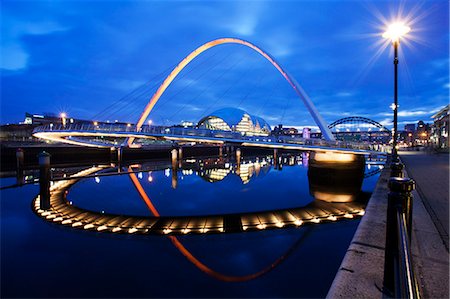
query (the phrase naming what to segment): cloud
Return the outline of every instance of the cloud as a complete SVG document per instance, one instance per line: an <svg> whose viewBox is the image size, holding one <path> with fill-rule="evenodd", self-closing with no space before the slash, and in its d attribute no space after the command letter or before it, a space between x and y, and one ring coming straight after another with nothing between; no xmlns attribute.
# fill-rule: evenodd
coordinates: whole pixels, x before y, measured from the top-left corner
<svg viewBox="0 0 450 299"><path fill-rule="evenodd" d="M380 121L378 121L381 125L386 126L391 126L393 121L392 118L386 118Z"/></svg>
<svg viewBox="0 0 450 299"><path fill-rule="evenodd" d="M427 110L413 110L415 111L407 110L403 110L399 109L398 114L399 117L404 117L423 116L430 115L440 110L439 108L433 108L435 109ZM379 116L390 116L393 114L391 113L380 113Z"/></svg>
<svg viewBox="0 0 450 299"><path fill-rule="evenodd" d="M30 35L38 36L39 35L45 35L67 30L69 29L53 21L31 21L14 18L3 13L2 16L2 37L0 46L1 54L0 68L5 70L14 71L25 69L28 64L30 55L26 50L21 39L25 36Z"/></svg>
<svg viewBox="0 0 450 299"><path fill-rule="evenodd" d="M439 69L443 68L447 69L449 68L449 64L450 62L449 58L445 58L441 59L438 59L431 61L431 65L435 68Z"/></svg>
<svg viewBox="0 0 450 299"><path fill-rule="evenodd" d="M248 37L254 35L257 26L258 26L261 13L263 12L263 7L264 3L256 1L250 1L248 2L236 2L235 13L229 21L223 22L223 28L227 29L240 36Z"/></svg>
<svg viewBox="0 0 450 299"><path fill-rule="evenodd" d="M349 92L339 92L334 96L339 97L350 97L354 95L353 93Z"/></svg>
<svg viewBox="0 0 450 299"><path fill-rule="evenodd" d="M29 54L24 50L20 44L16 43L10 43L5 45L1 44L1 52L0 65L1 69L13 71L19 70L25 68L27 64L29 58Z"/></svg>

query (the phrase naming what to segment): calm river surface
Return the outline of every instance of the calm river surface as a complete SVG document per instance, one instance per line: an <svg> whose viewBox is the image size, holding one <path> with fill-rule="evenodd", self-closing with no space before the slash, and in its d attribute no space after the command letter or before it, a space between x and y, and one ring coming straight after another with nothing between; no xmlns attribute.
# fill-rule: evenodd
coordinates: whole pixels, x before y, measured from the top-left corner
<svg viewBox="0 0 450 299"><path fill-rule="evenodd" d="M29 184L19 188L2 189L1 197L1 296L6 297L322 297L326 295L359 222L359 218L287 228L236 233L184 235L175 237L170 236L114 234L72 229L42 220L31 210L32 202L39 191L39 185ZM333 189L332 182L313 183L308 168L308 154L304 153L299 155L283 155L277 163L269 156L247 157L239 166L234 162L215 157L184 160L175 172L170 161L146 161L122 166L121 172L132 171L161 216L214 215L275 210L306 207L317 199L311 194L323 194ZM100 176L80 180L69 189L67 199L72 205L88 210L104 213L139 216L153 216L128 174ZM378 176L374 170L383 166L366 164L366 176L355 199L359 202L366 199L375 186ZM80 169L55 169L54 176L75 172ZM16 178L0 179L2 187L15 184ZM245 277L232 282L224 281L224 277ZM110 167L102 172L117 172L117 167ZM186 252L174 245L181 242Z"/></svg>

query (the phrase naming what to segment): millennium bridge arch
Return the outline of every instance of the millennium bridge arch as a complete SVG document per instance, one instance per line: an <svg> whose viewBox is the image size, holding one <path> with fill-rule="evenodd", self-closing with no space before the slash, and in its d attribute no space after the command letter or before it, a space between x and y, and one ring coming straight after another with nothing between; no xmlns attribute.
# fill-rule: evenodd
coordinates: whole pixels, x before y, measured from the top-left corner
<svg viewBox="0 0 450 299"><path fill-rule="evenodd" d="M245 40L234 38L221 38L219 39L213 40L202 45L193 51L178 64L166 78L152 97L144 109L136 125L136 130L139 131L150 113L160 98L171 83L184 68L193 60L202 53L213 47L224 44L241 44L255 51L261 55L274 66L292 87L303 102L316 123L319 127L324 137L327 141L334 141L335 139L328 127L309 97L295 79L289 75L273 57L255 45ZM127 141L128 146L132 144L135 138L130 136Z"/></svg>

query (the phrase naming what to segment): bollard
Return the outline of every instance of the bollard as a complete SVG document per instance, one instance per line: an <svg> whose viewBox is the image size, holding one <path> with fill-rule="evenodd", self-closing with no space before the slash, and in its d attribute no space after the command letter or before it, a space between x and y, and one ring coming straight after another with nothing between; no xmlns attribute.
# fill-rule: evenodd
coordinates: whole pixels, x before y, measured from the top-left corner
<svg viewBox="0 0 450 299"><path fill-rule="evenodd" d="M23 184L24 170L24 151L20 148L19 147L16 151L16 170L17 184L21 185Z"/></svg>
<svg viewBox="0 0 450 299"><path fill-rule="evenodd" d="M400 162L391 162L390 166L391 170L390 176L393 177L403 178L404 177L403 173L404 165Z"/></svg>
<svg viewBox="0 0 450 299"><path fill-rule="evenodd" d="M398 155L392 155L391 163L400 163L400 160Z"/></svg>
<svg viewBox="0 0 450 299"><path fill-rule="evenodd" d="M39 166L40 172L39 180L40 188L40 209L45 210L51 209L50 208L50 154L44 151L38 155Z"/></svg>
<svg viewBox="0 0 450 299"><path fill-rule="evenodd" d="M400 212L405 213L406 218L408 239L411 241L412 220L412 198L411 191L415 189L415 184L413 180L408 178L391 177L388 184L390 191L388 195L388 202L386 224L386 234L385 253L384 270L383 287L385 291L388 291L390 296L394 297L395 293L398 292L398 283L396 284L397 277L400 275L400 269L399 264L400 258L398 250L398 229L398 221L397 216Z"/></svg>

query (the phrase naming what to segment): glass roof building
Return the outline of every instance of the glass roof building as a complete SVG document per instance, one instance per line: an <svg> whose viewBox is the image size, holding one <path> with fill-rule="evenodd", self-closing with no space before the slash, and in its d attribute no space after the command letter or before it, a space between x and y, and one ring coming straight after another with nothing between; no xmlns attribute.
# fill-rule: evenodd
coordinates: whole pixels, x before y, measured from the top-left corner
<svg viewBox="0 0 450 299"><path fill-rule="evenodd" d="M234 108L224 108L215 111L207 116L202 118L198 123L198 127L212 130L216 130L240 132L242 135L253 136L266 136L270 134L271 128L269 124L263 119L259 117L251 115L242 109Z"/></svg>

